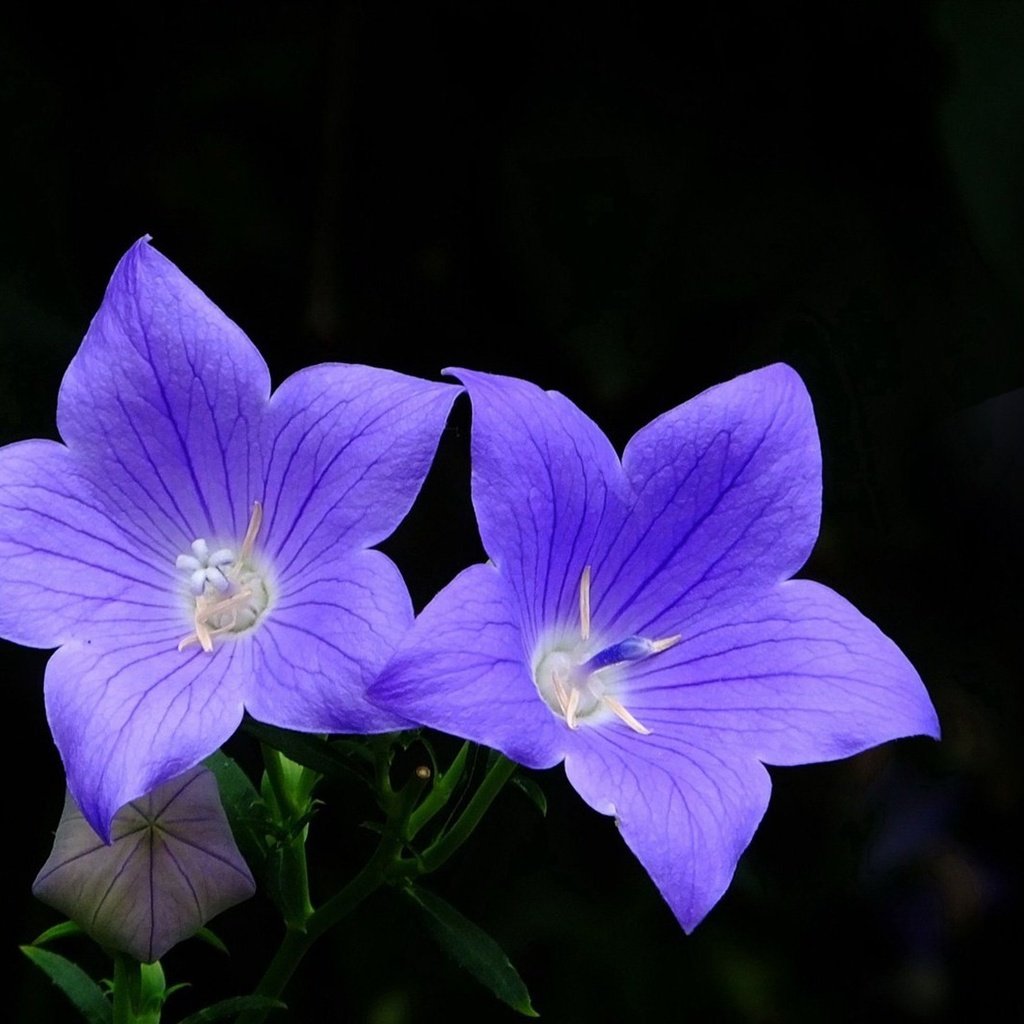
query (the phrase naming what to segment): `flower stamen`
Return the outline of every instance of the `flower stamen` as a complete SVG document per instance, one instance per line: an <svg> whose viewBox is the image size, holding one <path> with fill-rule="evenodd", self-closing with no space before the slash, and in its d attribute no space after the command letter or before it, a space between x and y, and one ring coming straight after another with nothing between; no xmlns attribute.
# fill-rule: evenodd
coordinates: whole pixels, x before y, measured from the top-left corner
<svg viewBox="0 0 1024 1024"><path fill-rule="evenodd" d="M591 642L592 619L591 608L591 566L587 564L581 575L579 590L580 640L563 641L541 654L535 663L535 681L539 691L552 710L573 730L603 708L615 716L629 728L640 735L648 735L652 732L632 714L615 694L624 681L623 668L661 653L681 642L682 634L656 639L633 635L608 645Z"/></svg>
<svg viewBox="0 0 1024 1024"><path fill-rule="evenodd" d="M554 692L562 715L567 715L568 703L568 696L563 683L557 673L553 672L551 676Z"/></svg>
<svg viewBox="0 0 1024 1024"><path fill-rule="evenodd" d="M605 695L600 698L600 703L604 704L610 710L628 726L634 731L642 735L650 735L652 731L641 723L615 698L608 695Z"/></svg>
<svg viewBox="0 0 1024 1024"><path fill-rule="evenodd" d="M580 608L581 632L581 639L586 642L590 637L590 594L591 566L587 565L584 569L581 577L579 602Z"/></svg>
<svg viewBox="0 0 1024 1024"><path fill-rule="evenodd" d="M252 564L251 559L263 516L261 503L256 501L237 557L229 548L222 548L210 554L206 539L198 538L191 545L192 555L180 555L176 562L178 568L189 572L189 587L195 598L193 617L194 631L178 643L179 652L197 642L207 654L213 651L215 637L242 632L253 626L268 604L268 594L262 575Z"/></svg>
<svg viewBox="0 0 1024 1024"><path fill-rule="evenodd" d="M570 691L565 712L565 719L566 723L570 729L575 729L578 727L577 714L579 709L580 699L580 691L576 686Z"/></svg>
<svg viewBox="0 0 1024 1024"><path fill-rule="evenodd" d="M237 564L247 562L251 557L256 537L262 524L263 515L262 504L258 501L254 501L251 516L243 540Z"/></svg>

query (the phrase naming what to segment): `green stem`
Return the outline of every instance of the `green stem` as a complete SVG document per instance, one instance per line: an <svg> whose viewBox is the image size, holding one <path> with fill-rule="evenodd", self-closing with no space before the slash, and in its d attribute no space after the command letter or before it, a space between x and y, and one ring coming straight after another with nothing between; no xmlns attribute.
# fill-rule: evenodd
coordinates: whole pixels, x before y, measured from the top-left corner
<svg viewBox="0 0 1024 1024"><path fill-rule="evenodd" d="M313 911L309 890L308 866L305 847L307 830L304 826L281 843L280 891L285 922L289 930L302 930ZM306 815L308 808L308 796L304 791L309 787L304 768L300 775L302 792L296 792L296 782L287 777L282 755L275 749L263 743L262 747L267 777L276 807L278 820L284 828L289 829Z"/></svg>
<svg viewBox="0 0 1024 1024"><path fill-rule="evenodd" d="M442 865L470 836L504 785L515 772L517 764L500 754L455 824L415 860L417 867L415 874L424 874L432 872Z"/></svg>
<svg viewBox="0 0 1024 1024"><path fill-rule="evenodd" d="M284 988L310 948L317 939L355 909L359 904L387 881L391 865L397 861L404 846L409 816L428 779L414 776L398 793L377 848L369 860L341 891L307 917L303 929L289 927L279 948L254 992L272 998L280 998ZM262 1024L267 1011L250 1011L239 1015L238 1024Z"/></svg>
<svg viewBox="0 0 1024 1024"><path fill-rule="evenodd" d="M410 840L446 805L463 774L471 744L467 741L462 746L446 771L437 777L430 791L423 801L410 815L406 835Z"/></svg>
<svg viewBox="0 0 1024 1024"><path fill-rule="evenodd" d="M112 1024L135 1024L137 1012L141 997L141 964L132 957L123 953L115 952L113 956L114 966Z"/></svg>
<svg viewBox="0 0 1024 1024"><path fill-rule="evenodd" d="M440 783L442 793L436 798L432 792L418 809L417 804L428 777L417 774L397 792L392 791L388 779L380 778L381 788L389 799L389 813L380 842L369 860L341 891L306 917L302 927L289 927L279 948L255 990L255 994L277 999L314 942L349 914L370 895L385 884L417 877L441 866L469 837L518 766L500 754L454 825L419 857L402 859L402 853L412 835L443 806L463 771L468 747L463 747ZM263 1024L267 1011L247 1011L238 1017L237 1024Z"/></svg>

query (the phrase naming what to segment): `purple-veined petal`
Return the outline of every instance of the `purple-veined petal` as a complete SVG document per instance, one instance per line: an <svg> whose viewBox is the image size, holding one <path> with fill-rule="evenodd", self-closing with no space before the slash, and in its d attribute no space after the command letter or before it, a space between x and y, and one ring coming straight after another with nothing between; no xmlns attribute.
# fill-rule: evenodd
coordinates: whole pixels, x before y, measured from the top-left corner
<svg viewBox="0 0 1024 1024"><path fill-rule="evenodd" d="M407 513L427 474L448 414L459 388L367 366L335 364L312 367L294 374L274 392L262 432L266 500L263 545L275 559L279 573L299 569L340 542L350 549L375 544L389 535Z"/></svg>
<svg viewBox="0 0 1024 1024"><path fill-rule="evenodd" d="M468 567L441 591L420 614L413 629L369 693L371 698L425 725L496 748L522 764L536 768L553 766L563 757L567 742L564 729L541 699L529 673L522 631L513 607L516 600L509 586L491 564Z"/></svg>
<svg viewBox="0 0 1024 1024"><path fill-rule="evenodd" d="M694 624L696 629L665 653L633 667L629 710L657 735L681 730L708 750L727 751L783 766L842 758L889 740L916 735L939 736L937 716L918 674L896 645L849 603L828 588L810 581L796 580L780 584L764 594L721 609Z"/></svg>
<svg viewBox="0 0 1024 1024"><path fill-rule="evenodd" d="M208 920L255 893L254 880L236 846L219 799L217 783L208 769L197 767L120 809L114 820L109 846L95 834L68 792L51 853L32 886L36 897L66 914L102 945L128 953L144 963L159 959L170 947L196 933Z"/></svg>
<svg viewBox="0 0 1024 1024"><path fill-rule="evenodd" d="M938 733L935 713L919 678L899 650L859 613L823 586L786 580L803 565L815 541L820 513L820 453L810 400L795 372L778 364L710 390L654 421L629 442L620 468L605 438L569 401L520 381L457 370L473 401L473 496L482 538L494 565L468 569L428 607L371 694L399 713L498 748L519 762L540 768L564 755L569 779L593 808L617 817L623 834L686 929L693 929L723 893L769 802L770 782L763 763L793 764L844 756L895 737ZM541 697L531 677L537 663L551 670L553 696ZM565 722L550 711L557 697ZM509 706L493 712L497 693ZM579 586L589 564L589 589Z"/></svg>
<svg viewBox="0 0 1024 1024"><path fill-rule="evenodd" d="M47 665L45 679L46 710L51 730L64 762L69 787L88 822L103 839L109 837L110 822L119 807L189 769L220 746L235 731L241 719L243 691L253 672L251 640L249 636L218 646L211 655L194 646L181 653L177 648L180 635L163 626L141 629L116 639L92 638L72 640L54 653Z"/></svg>
<svg viewBox="0 0 1024 1024"><path fill-rule="evenodd" d="M650 875L685 930L692 930L724 893L733 876L739 857L748 845L767 807L771 787L767 771L756 760L733 757L730 751L709 750L686 734L639 736L623 728L579 730L565 763L571 784L594 810L615 816L622 836Z"/></svg>
<svg viewBox="0 0 1024 1024"><path fill-rule="evenodd" d="M245 706L264 721L301 729L369 732L404 727L408 722L369 703L364 691L413 620L408 593L396 567L383 555L360 550L390 533L412 505L430 465L447 414L460 388L364 367L336 365L313 368L291 377L271 399L267 367L249 340L203 293L143 239L124 255L60 389L57 420L66 445L30 441L0 450L0 634L31 645L62 646L47 668L46 697L51 728L65 762L70 788L88 820L104 836L118 807L209 754L236 729Z"/></svg>
<svg viewBox="0 0 1024 1024"><path fill-rule="evenodd" d="M102 303L64 377L58 400L57 419L61 436L90 469L97 483L110 481L104 492L113 519L139 523L178 553L197 537L237 540L244 534L253 502L264 498L257 445L260 419L269 395L269 375L265 362L245 334L167 259L142 239L127 252L115 270Z"/></svg>
<svg viewBox="0 0 1024 1024"><path fill-rule="evenodd" d="M788 578L802 566L815 542L819 525L821 492L820 448L810 399L798 375L786 365L776 364L714 387L661 416L637 433L626 447L622 463L636 495L629 522L605 564L595 564L593 571L594 617L600 628L616 634L671 635L685 631L687 620L676 617L681 611L695 617L707 606L719 606Z"/></svg>
<svg viewBox="0 0 1024 1024"><path fill-rule="evenodd" d="M544 392L528 381L461 370L450 370L464 383L472 401L472 496L485 550L512 587L524 612L524 625L531 645L547 627L578 621L579 583L599 538L617 528L623 515L626 484L617 456L603 432L570 401L557 392Z"/></svg>
<svg viewBox="0 0 1024 1024"><path fill-rule="evenodd" d="M158 545L137 522L124 529L108 516L97 488L72 451L53 441L30 440L0 448L0 631L0 635L30 646L53 647L88 632L97 635L129 633L142 626L187 621L183 605L174 588L174 561L166 561Z"/></svg>
<svg viewBox="0 0 1024 1024"><path fill-rule="evenodd" d="M367 699L366 690L394 650L399 639L413 623L413 610L406 586L394 564L382 552L369 550L326 555L300 572L293 570L278 582L279 592L263 625L250 633L253 646L253 676L246 688L245 706L256 719L283 727L312 732L380 732L410 727L408 720L385 712Z"/></svg>

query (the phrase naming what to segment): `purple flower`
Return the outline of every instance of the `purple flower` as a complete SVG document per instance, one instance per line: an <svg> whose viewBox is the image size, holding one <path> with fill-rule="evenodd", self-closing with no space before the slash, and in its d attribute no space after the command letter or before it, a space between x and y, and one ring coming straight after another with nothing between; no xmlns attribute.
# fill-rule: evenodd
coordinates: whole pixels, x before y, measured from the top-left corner
<svg viewBox="0 0 1024 1024"><path fill-rule="evenodd" d="M386 537L408 511L425 477L457 388L363 366L328 364L296 372L271 395L267 365L241 330L144 239L123 257L59 391L56 422L65 444L35 439L0 448L0 636L31 647L59 647L46 666L45 693L48 719L66 769L69 787L89 823L106 839L116 809L198 763L231 736L246 709L258 720L298 730L376 732L407 724L369 703L364 692L414 618L408 592L393 562L370 546Z"/></svg>
<svg viewBox="0 0 1024 1024"><path fill-rule="evenodd" d="M217 783L210 771L198 765L180 778L170 780L148 795L123 807L114 818L110 846L101 842L68 792L51 853L32 886L34 895L64 913L101 944L128 953L144 963L159 959L170 947L196 933L211 918L251 896L255 890L253 878L236 845L219 799Z"/></svg>
<svg viewBox="0 0 1024 1024"><path fill-rule="evenodd" d="M918 675L896 646L842 598L818 583L789 579L806 561L818 532L821 493L819 444L809 397L794 370L777 364L711 389L651 422L628 443L621 462L601 431L563 396L514 379L458 370L473 402L473 499L488 563L467 568L429 604L370 694L382 706L437 728L492 746L526 766L543 769L564 760L569 780L591 808L615 816L622 833L687 931L696 926L724 891L767 806L771 782L763 764L788 765L840 758L894 737L938 733L937 717Z"/></svg>

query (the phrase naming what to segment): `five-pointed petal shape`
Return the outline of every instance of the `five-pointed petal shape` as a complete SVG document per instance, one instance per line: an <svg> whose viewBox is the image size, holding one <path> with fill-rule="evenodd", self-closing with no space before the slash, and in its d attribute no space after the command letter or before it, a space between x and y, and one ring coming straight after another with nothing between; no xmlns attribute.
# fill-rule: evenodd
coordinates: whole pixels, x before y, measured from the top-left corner
<svg viewBox="0 0 1024 1024"><path fill-rule="evenodd" d="M64 761L70 789L90 824L105 838L117 808L196 764L231 736L246 709L265 722L300 731L376 733L406 724L367 701L365 690L414 619L408 592L393 562L369 547L386 537L407 513L426 475L457 388L365 366L327 364L297 372L271 394L267 366L246 335L167 260L142 239L123 257L60 389L56 419L64 444L34 439L0 449L0 636L31 646L59 648L46 667L45 694L49 722Z"/></svg>
<svg viewBox="0 0 1024 1024"><path fill-rule="evenodd" d="M918 675L896 645L836 593L810 581L789 579L805 562L817 537L820 509L820 450L811 404L800 378L786 365L773 365L714 388L659 417L635 435L620 461L602 432L563 396L514 379L458 370L473 403L472 484L474 505L489 563L466 569L428 605L369 694L386 709L496 748L528 767L548 767L564 760L569 780L592 808L616 816L623 836L653 878L684 928L692 929L722 895L767 806L771 784L763 764L794 764L840 758L895 737L938 733L937 717Z"/></svg>
<svg viewBox="0 0 1024 1024"><path fill-rule="evenodd" d="M109 846L97 836L68 792L51 853L32 886L36 897L66 914L101 944L128 953L144 963L159 959L172 946L196 933L211 918L253 895L256 884L235 843L220 801L216 780L209 770L199 765L178 778L167 781L151 793L124 806L115 817Z"/></svg>

